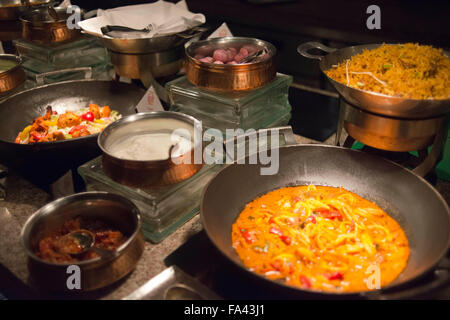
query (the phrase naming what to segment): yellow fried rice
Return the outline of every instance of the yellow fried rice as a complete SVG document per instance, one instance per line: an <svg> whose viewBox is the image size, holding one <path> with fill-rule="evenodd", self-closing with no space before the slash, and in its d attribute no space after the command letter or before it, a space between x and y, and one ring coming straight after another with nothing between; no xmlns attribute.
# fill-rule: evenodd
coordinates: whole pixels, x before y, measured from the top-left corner
<svg viewBox="0 0 450 320"><path fill-rule="evenodd" d="M441 49L437 49L430 46L407 43L394 45L384 44L373 50L365 50L360 54L356 55L325 71L328 76L336 81L357 89L412 99L450 99L450 58L444 55Z"/></svg>

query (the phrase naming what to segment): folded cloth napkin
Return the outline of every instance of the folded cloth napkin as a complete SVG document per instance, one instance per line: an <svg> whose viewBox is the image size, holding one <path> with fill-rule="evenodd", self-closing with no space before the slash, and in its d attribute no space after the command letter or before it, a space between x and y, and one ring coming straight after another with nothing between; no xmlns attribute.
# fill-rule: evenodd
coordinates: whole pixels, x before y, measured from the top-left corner
<svg viewBox="0 0 450 320"><path fill-rule="evenodd" d="M149 38L162 35L181 32L202 24L206 21L204 14L194 14L187 9L186 2L183 0L175 4L167 2L161 0L154 3L128 6L105 10L98 9L97 17L82 21L78 23L84 32L96 36L102 37L101 27L108 25L123 26L135 29L143 29L149 27L150 32L140 34L139 37L144 38ZM135 33L132 38L136 38Z"/></svg>

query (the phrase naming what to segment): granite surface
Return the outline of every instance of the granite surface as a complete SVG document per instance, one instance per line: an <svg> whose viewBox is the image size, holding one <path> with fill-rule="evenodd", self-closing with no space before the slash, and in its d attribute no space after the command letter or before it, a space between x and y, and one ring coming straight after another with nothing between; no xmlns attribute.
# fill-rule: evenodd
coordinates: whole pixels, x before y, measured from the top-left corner
<svg viewBox="0 0 450 320"><path fill-rule="evenodd" d="M11 173L3 183L6 187L7 195L6 200L0 201L0 264L12 274L6 274L0 270L0 278L13 275L28 288L28 277L27 258L20 244L20 230L27 219L35 210L52 200L49 194ZM122 299L133 292L167 267L164 263L164 259L188 239L202 230L198 214L167 238L158 244L146 242L144 252L135 270L127 277L112 286L83 297L85 298L108 299ZM438 181L436 188L450 204L450 182ZM296 136L297 143L318 143L312 140ZM333 135L325 143L332 144L334 140Z"/></svg>

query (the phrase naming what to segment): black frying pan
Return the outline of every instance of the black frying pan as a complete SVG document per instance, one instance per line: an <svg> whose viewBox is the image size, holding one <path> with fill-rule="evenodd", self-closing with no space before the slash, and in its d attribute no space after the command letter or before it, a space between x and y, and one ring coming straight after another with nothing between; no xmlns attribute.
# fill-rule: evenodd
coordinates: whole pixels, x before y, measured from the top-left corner
<svg viewBox="0 0 450 320"><path fill-rule="evenodd" d="M110 81L88 80L77 80L47 85L22 92L11 97L0 104L0 163L18 171L35 182L44 185L52 182L66 172L97 156L101 153L97 145L97 134L70 140L23 145L13 143L18 133L37 117L44 115L48 104L59 113L63 113L67 110L75 110L87 107L89 103L95 103L101 105L109 105L112 110L116 110L124 116L135 113L135 107L144 94L144 90L134 85Z"/></svg>
<svg viewBox="0 0 450 320"><path fill-rule="evenodd" d="M430 271L442 260L450 245L450 213L448 205L436 190L423 179L407 169L387 160L358 151L338 147L317 145L299 145L279 148L279 171L277 175L267 176L260 175L260 165L233 164L220 171L204 190L201 205L201 218L207 234L219 251L242 270L256 278L258 282L290 294L305 294L324 296L347 296L343 294L314 293L266 279L247 270L232 247L231 235L232 225L248 202L272 190L286 186L312 184L342 187L376 203L398 221L407 235L411 249L409 262L403 273L389 286L376 294L392 291L420 277ZM448 269L441 281L448 282L450 277Z"/></svg>

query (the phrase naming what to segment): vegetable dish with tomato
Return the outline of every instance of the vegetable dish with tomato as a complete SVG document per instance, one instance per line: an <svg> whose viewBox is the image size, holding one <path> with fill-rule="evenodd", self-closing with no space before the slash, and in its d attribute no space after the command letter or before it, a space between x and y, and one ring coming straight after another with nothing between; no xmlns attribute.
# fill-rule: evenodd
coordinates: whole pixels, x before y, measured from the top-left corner
<svg viewBox="0 0 450 320"><path fill-rule="evenodd" d="M89 104L89 107L76 111L67 111L63 114L59 114L48 105L45 116L36 118L31 125L24 128L16 137L15 143L22 144L30 144L42 142L48 142L72 139L87 136L101 132L107 125L122 117L117 111L112 110L107 106L101 107L95 104Z"/></svg>

